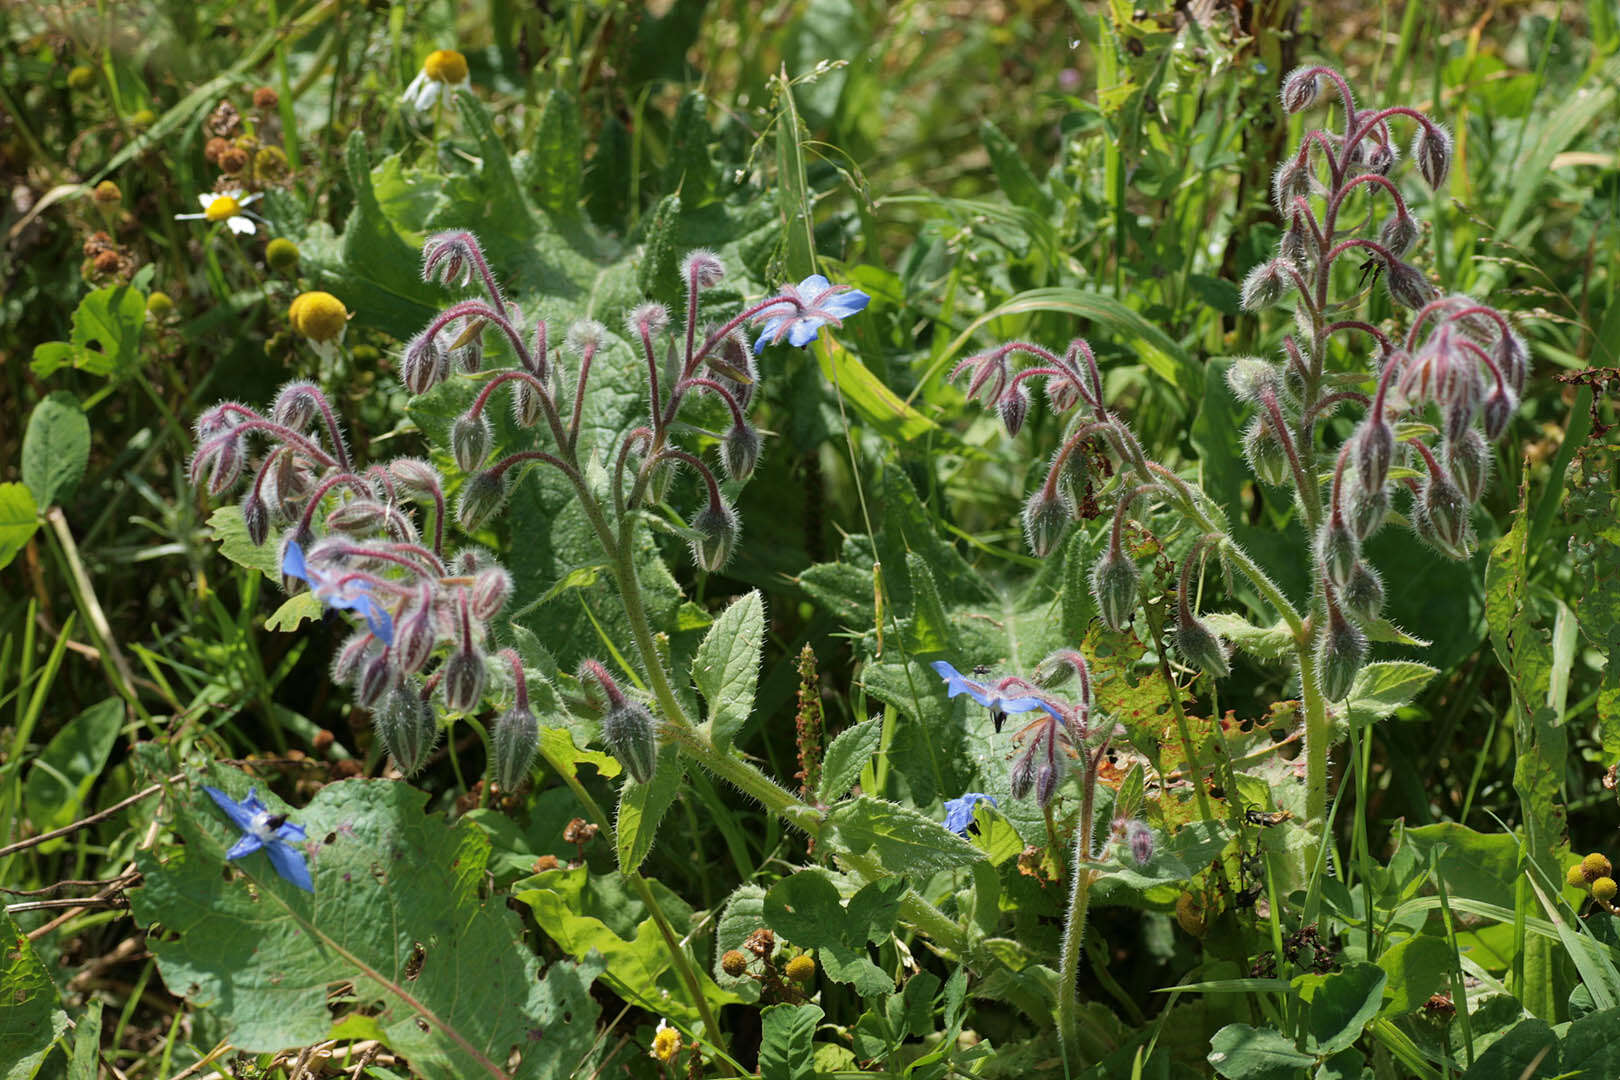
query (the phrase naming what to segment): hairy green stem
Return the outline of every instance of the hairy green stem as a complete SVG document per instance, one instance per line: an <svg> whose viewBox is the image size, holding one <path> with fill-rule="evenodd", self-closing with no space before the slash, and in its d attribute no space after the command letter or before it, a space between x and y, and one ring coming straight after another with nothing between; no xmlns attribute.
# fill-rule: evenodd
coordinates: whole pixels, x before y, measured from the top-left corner
<svg viewBox="0 0 1620 1080"><path fill-rule="evenodd" d="M1091 857L1096 774L1094 761L1087 759L1082 783L1082 803L1071 861L1072 879L1070 900L1066 917L1060 964L1060 983L1058 997L1059 1018L1058 1031L1066 1064L1071 1053L1077 1052L1079 1028L1078 970L1088 912L1089 891L1096 873L1088 865ZM1072 1064L1075 1069L1082 1067L1083 1063L1077 1061Z"/></svg>

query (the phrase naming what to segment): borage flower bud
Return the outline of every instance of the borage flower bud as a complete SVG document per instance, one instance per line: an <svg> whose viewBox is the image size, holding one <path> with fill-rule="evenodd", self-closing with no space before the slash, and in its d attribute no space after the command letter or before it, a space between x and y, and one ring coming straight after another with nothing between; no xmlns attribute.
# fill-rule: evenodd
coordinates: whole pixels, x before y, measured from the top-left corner
<svg viewBox="0 0 1620 1080"><path fill-rule="evenodd" d="M1387 143L1365 138L1358 145L1356 153L1360 166L1365 172L1382 176L1387 175L1394 165L1397 158L1394 148Z"/></svg>
<svg viewBox="0 0 1620 1080"><path fill-rule="evenodd" d="M1447 178L1453 154L1453 140L1445 126L1425 121L1419 127L1413 141L1412 154L1416 161L1421 175L1431 189L1438 191Z"/></svg>
<svg viewBox="0 0 1620 1080"><path fill-rule="evenodd" d="M424 585L418 594L416 603L395 623L395 635L392 650L395 663L402 675L409 675L421 670L429 659L438 637L433 615L433 595L430 587Z"/></svg>
<svg viewBox="0 0 1620 1080"><path fill-rule="evenodd" d="M1011 769L1009 778L1011 795L1016 799L1026 798L1033 789L1035 778L1034 747L1019 756Z"/></svg>
<svg viewBox="0 0 1620 1080"><path fill-rule="evenodd" d="M461 491L456 514L460 525L464 532L475 532L502 507L506 496L504 474L499 475L487 470L472 475L467 479Z"/></svg>
<svg viewBox="0 0 1620 1080"><path fill-rule="evenodd" d="M1298 270L1305 272L1314 264L1313 253L1308 240L1308 235L1297 215L1279 238L1277 250L1278 258L1292 265Z"/></svg>
<svg viewBox="0 0 1620 1080"><path fill-rule="evenodd" d="M1398 258L1404 256L1412 247L1419 235L1420 230L1415 220L1408 213L1398 210L1382 224L1378 242Z"/></svg>
<svg viewBox="0 0 1620 1080"><path fill-rule="evenodd" d="M442 481L437 471L427 461L417 458L396 458L389 463L388 468L395 481L413 495L432 495L442 490Z"/></svg>
<svg viewBox="0 0 1620 1080"><path fill-rule="evenodd" d="M755 429L746 423L733 425L721 441L721 460L728 477L739 482L746 481L751 475L758 461L761 449L761 437Z"/></svg>
<svg viewBox="0 0 1620 1080"><path fill-rule="evenodd" d="M485 675L483 658L476 650L462 646L450 655L443 669L442 685L446 707L456 712L470 713L476 710L481 700Z"/></svg>
<svg viewBox="0 0 1620 1080"><path fill-rule="evenodd" d="M1095 564L1092 574L1092 591L1105 625L1114 632L1123 632L1129 625L1137 605L1139 573L1134 563L1118 550L1108 552Z"/></svg>
<svg viewBox="0 0 1620 1080"><path fill-rule="evenodd" d="M627 326L633 336L640 336L644 334L649 337L656 336L668 327L670 320L669 311L664 305L656 302L647 302L632 310L626 321Z"/></svg>
<svg viewBox="0 0 1620 1080"><path fill-rule="evenodd" d="M1433 299L1437 291L1419 269L1403 261L1397 259L1385 263L1384 276L1385 289L1393 302L1413 310L1420 309Z"/></svg>
<svg viewBox="0 0 1620 1080"><path fill-rule="evenodd" d="M418 772L425 764L437 742L439 731L437 717L431 703L406 687L393 692L376 718L376 727L384 745L402 774L408 777Z"/></svg>
<svg viewBox="0 0 1620 1080"><path fill-rule="evenodd" d="M1126 842L1134 860L1139 865L1144 865L1152 860L1155 845L1152 831L1144 822L1132 820L1126 825Z"/></svg>
<svg viewBox="0 0 1620 1080"><path fill-rule="evenodd" d="M269 509L264 500L251 486L244 494L241 503L241 513L249 538L255 546L264 544L269 532Z"/></svg>
<svg viewBox="0 0 1620 1080"><path fill-rule="evenodd" d="M1024 385L1020 384L1011 388L997 400L997 409L1009 438L1017 435L1027 417L1030 405L1030 396Z"/></svg>
<svg viewBox="0 0 1620 1080"><path fill-rule="evenodd" d="M1360 555L1359 542L1352 530L1338 513L1334 512L1323 522L1316 539L1316 558L1319 566L1334 585L1341 589L1346 588Z"/></svg>
<svg viewBox="0 0 1620 1080"><path fill-rule="evenodd" d="M1500 439L1505 432L1516 409L1516 401L1511 389L1504 386L1498 386L1485 401L1483 409L1483 423L1486 436L1493 441Z"/></svg>
<svg viewBox="0 0 1620 1080"><path fill-rule="evenodd" d="M1050 491L1043 485L1033 492L1025 504L1022 516L1027 543L1036 557L1044 557L1052 551L1063 535L1071 519L1071 510L1062 497Z"/></svg>
<svg viewBox="0 0 1620 1080"><path fill-rule="evenodd" d="M690 528L698 534L689 541L693 559L701 568L709 572L716 572L726 564L733 550L740 531L737 515L729 504L722 502L717 505L708 503L691 519Z"/></svg>
<svg viewBox="0 0 1620 1080"><path fill-rule="evenodd" d="M1172 641L1178 653L1188 665L1213 678L1224 678L1230 674L1229 661L1226 650L1218 639L1203 622L1195 617L1178 619L1172 634Z"/></svg>
<svg viewBox="0 0 1620 1080"><path fill-rule="evenodd" d="M444 347L438 336L424 331L407 344L400 363L400 375L403 383L413 394L422 395L444 380L448 374L448 366Z"/></svg>
<svg viewBox="0 0 1620 1080"><path fill-rule="evenodd" d="M1491 355L1516 397L1521 396L1529 369L1529 350L1523 338L1515 332L1511 331L1498 339L1492 347Z"/></svg>
<svg viewBox="0 0 1620 1080"><path fill-rule="evenodd" d="M338 507L329 513L326 518L327 527L332 530L359 535L371 534L382 528L388 515L388 507L371 499L354 499Z"/></svg>
<svg viewBox="0 0 1620 1080"><path fill-rule="evenodd" d="M475 415L469 412L458 417L452 426L451 439L453 455L459 468L469 473L478 469L488 454L492 433L487 418L481 413Z"/></svg>
<svg viewBox="0 0 1620 1080"><path fill-rule="evenodd" d="M353 684L355 701L363 707L370 708L397 685L396 674L390 661L387 649L377 649L369 652L361 662Z"/></svg>
<svg viewBox="0 0 1620 1080"><path fill-rule="evenodd" d="M361 663L371 649L374 636L366 629L362 629L351 634L334 655L330 668L332 680L337 684L346 685L352 682L359 672Z"/></svg>
<svg viewBox="0 0 1620 1080"><path fill-rule="evenodd" d="M1251 404L1259 403L1268 391L1274 395L1282 393L1281 377L1277 365L1258 357L1244 356L1236 358L1226 372L1225 380L1229 389L1238 400Z"/></svg>
<svg viewBox="0 0 1620 1080"><path fill-rule="evenodd" d="M423 260L422 277L425 282L438 282L449 288L463 288L469 283L473 269L469 256L477 244L471 233L456 230L434 234L427 239L422 250Z"/></svg>
<svg viewBox="0 0 1620 1080"><path fill-rule="evenodd" d="M652 778L656 770L658 746L654 722L650 713L643 705L622 696L618 703L609 707L602 717L602 729L604 741L610 753L638 783L647 784Z"/></svg>
<svg viewBox="0 0 1620 1080"><path fill-rule="evenodd" d="M483 356L483 346L481 336L476 335L464 343L450 350L448 360L451 366L469 374L475 374L481 369Z"/></svg>
<svg viewBox="0 0 1620 1080"><path fill-rule="evenodd" d="M1286 113L1296 113L1310 107L1317 99L1319 91L1319 74L1304 67L1296 69L1285 78L1281 91L1281 101Z"/></svg>
<svg viewBox="0 0 1620 1080"><path fill-rule="evenodd" d="M1256 416L1249 425L1244 435L1244 450L1245 456L1257 478L1269 486L1280 487L1289 484L1292 479L1292 473L1286 449L1272 427L1268 416Z"/></svg>
<svg viewBox="0 0 1620 1080"><path fill-rule="evenodd" d="M1049 405L1053 412L1061 414L1074 407L1081 399L1081 393L1078 385L1073 379L1065 377L1051 377L1046 380L1044 391Z"/></svg>
<svg viewBox="0 0 1620 1080"><path fill-rule="evenodd" d="M1359 486L1365 492L1377 492L1383 489L1387 481L1393 455L1395 436L1392 426L1383 418L1370 415L1359 425L1355 434L1352 454Z"/></svg>
<svg viewBox="0 0 1620 1080"><path fill-rule="evenodd" d="M752 351L748 346L744 334L739 330L727 335L707 358L706 365L712 377L729 392L740 409L747 409L758 380L757 362Z"/></svg>
<svg viewBox="0 0 1620 1080"><path fill-rule="evenodd" d="M1358 561L1352 571L1348 584L1344 587L1342 599L1347 609L1360 620L1371 621L1377 619L1382 611L1385 595L1380 576L1376 570L1363 561Z"/></svg>
<svg viewBox="0 0 1620 1080"><path fill-rule="evenodd" d="M1033 673L1033 681L1040 687L1051 689L1064 685L1076 675L1082 676L1082 705L1089 706L1089 670L1083 655L1073 649L1061 649L1044 658Z"/></svg>
<svg viewBox="0 0 1620 1080"><path fill-rule="evenodd" d="M538 729L535 715L527 708L515 707L505 713L496 721L492 734L493 753L490 772L503 792L514 792L529 775L538 748Z"/></svg>
<svg viewBox="0 0 1620 1080"><path fill-rule="evenodd" d="M1351 530L1359 541L1365 541L1381 527L1390 510L1390 500L1387 490L1382 488L1369 491L1358 484L1353 485L1347 499L1347 520Z"/></svg>
<svg viewBox="0 0 1620 1080"><path fill-rule="evenodd" d="M513 418L517 425L524 428L532 428L542 416L542 401L539 393L529 384L520 380L515 383L512 399Z"/></svg>
<svg viewBox="0 0 1620 1080"><path fill-rule="evenodd" d="M1040 765L1036 772L1034 791L1035 799L1038 806L1044 810L1050 803L1055 793L1058 779L1058 775L1054 762L1045 762Z"/></svg>
<svg viewBox="0 0 1620 1080"><path fill-rule="evenodd" d="M305 432L319 411L319 390L311 383L303 381L288 383L279 392L270 412L272 421L299 432Z"/></svg>
<svg viewBox="0 0 1620 1080"><path fill-rule="evenodd" d="M1296 157L1290 157L1281 162L1273 174L1271 189L1277 214L1285 221L1292 221L1296 213L1295 199L1310 195L1310 173L1307 163Z"/></svg>
<svg viewBox="0 0 1620 1080"><path fill-rule="evenodd" d="M1460 489L1448 476L1431 474L1423 481L1413 505L1412 526L1418 536L1450 558L1462 559L1470 555L1472 531L1469 515L1469 503Z"/></svg>
<svg viewBox="0 0 1620 1080"><path fill-rule="evenodd" d="M688 253L683 262L683 275L686 280L695 282L699 289L707 289L719 284L723 280L725 272L724 265L714 252L704 249L697 249Z"/></svg>
<svg viewBox="0 0 1620 1080"><path fill-rule="evenodd" d="M1356 676L1364 665L1367 651L1367 639L1359 626L1330 607L1328 627L1319 644L1317 657L1324 697L1329 701L1340 701L1347 697Z"/></svg>
<svg viewBox="0 0 1620 1080"><path fill-rule="evenodd" d="M232 487L239 480L244 464L244 458L237 439L233 437L225 440L214 446L198 450L192 460L189 471L191 482L195 483L206 472L206 487L211 496L217 497Z"/></svg>
<svg viewBox="0 0 1620 1080"><path fill-rule="evenodd" d="M1252 311L1273 305L1281 299L1291 284L1281 261L1274 259L1256 266L1246 275L1241 288L1241 307Z"/></svg>
<svg viewBox="0 0 1620 1080"><path fill-rule="evenodd" d="M482 570L475 576L470 599L470 609L474 618L486 622L494 618L504 606L513 592L513 578L505 569L498 566L491 566Z"/></svg>
<svg viewBox="0 0 1620 1080"><path fill-rule="evenodd" d="M1465 499L1471 502L1477 502L1487 487L1492 465L1492 455L1488 443L1478 430L1469 427L1458 439L1448 441L1445 448L1446 461L1452 478Z"/></svg>

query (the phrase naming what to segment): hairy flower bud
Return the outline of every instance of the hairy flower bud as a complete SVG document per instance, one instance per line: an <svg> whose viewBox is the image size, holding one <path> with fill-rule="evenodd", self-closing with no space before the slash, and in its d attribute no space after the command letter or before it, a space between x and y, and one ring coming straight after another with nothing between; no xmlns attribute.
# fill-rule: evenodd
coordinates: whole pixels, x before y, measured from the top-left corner
<svg viewBox="0 0 1620 1080"><path fill-rule="evenodd" d="M1240 401L1251 404L1258 404L1268 392L1273 395L1280 395L1283 391L1281 372L1276 364L1257 357L1245 356L1234 359L1225 374L1225 381L1232 394Z"/></svg>
<svg viewBox="0 0 1620 1080"><path fill-rule="evenodd" d="M1316 557L1318 565L1334 585L1341 589L1345 588L1359 559L1360 551L1359 541L1345 521L1338 513L1333 513L1323 522L1316 539Z"/></svg>
<svg viewBox="0 0 1620 1080"><path fill-rule="evenodd" d="M472 473L480 467L487 456L492 438L491 429L486 416L469 412L459 416L452 426L451 439L453 454L458 467L465 472Z"/></svg>
<svg viewBox="0 0 1620 1080"><path fill-rule="evenodd" d="M1386 489L1380 488L1369 491L1358 484L1353 485L1346 499L1347 507L1347 520L1351 530L1358 540L1365 541L1381 527L1390 510L1390 499Z"/></svg>
<svg viewBox="0 0 1620 1080"><path fill-rule="evenodd" d="M1092 592L1105 625L1113 631L1122 632L1129 626L1137 604L1139 573L1134 563L1121 552L1105 552L1092 571Z"/></svg>
<svg viewBox="0 0 1620 1080"><path fill-rule="evenodd" d="M1308 68L1301 67L1291 72L1284 80L1281 92L1281 101L1286 113L1296 113L1310 107L1317 99L1319 92L1319 75Z"/></svg>
<svg viewBox="0 0 1620 1080"><path fill-rule="evenodd" d="M712 377L729 392L739 408L746 410L758 381L757 363L753 352L748 346L745 335L739 331L727 335L710 354L706 363Z"/></svg>
<svg viewBox="0 0 1620 1080"><path fill-rule="evenodd" d="M1292 473L1285 446L1275 432L1268 417L1263 415L1253 418L1244 435L1244 454L1257 478L1273 488L1285 486L1292 481Z"/></svg>
<svg viewBox="0 0 1620 1080"><path fill-rule="evenodd" d="M1443 125L1427 122L1420 125L1414 138L1411 152L1417 163L1420 174L1431 189L1438 191L1447 179L1453 154L1453 140L1448 130Z"/></svg>
<svg viewBox="0 0 1620 1080"><path fill-rule="evenodd" d="M1292 284L1280 260L1274 259L1256 266L1246 275L1241 288L1241 304L1244 309L1253 311L1270 306L1278 302Z"/></svg>
<svg viewBox="0 0 1620 1080"><path fill-rule="evenodd" d="M1213 678L1224 678L1230 674L1230 666L1226 650L1218 639L1200 619L1192 618L1178 618L1172 634L1172 642L1177 652L1188 665Z"/></svg>
<svg viewBox="0 0 1620 1080"><path fill-rule="evenodd" d="M1035 778L1035 762L1033 748L1020 755L1014 763L1009 777L1011 795L1016 799L1026 798L1033 789Z"/></svg>
<svg viewBox="0 0 1620 1080"><path fill-rule="evenodd" d="M1323 695L1329 701L1340 701L1347 697L1356 676L1364 665L1367 651L1367 639L1361 629L1353 622L1334 610L1330 610L1327 629L1319 644L1317 660Z"/></svg>
<svg viewBox="0 0 1620 1080"><path fill-rule="evenodd" d="M369 708L382 698L383 694L393 689L398 683L386 649L370 651L359 664L353 685L355 702L363 707Z"/></svg>
<svg viewBox="0 0 1620 1080"><path fill-rule="evenodd" d="M1463 493L1449 477L1431 474L1423 482L1413 504L1411 523L1418 536L1450 558L1463 559L1469 555L1472 544L1472 529L1468 502Z"/></svg>
<svg viewBox="0 0 1620 1080"><path fill-rule="evenodd" d="M1297 215L1284 231L1278 242L1277 257L1290 264L1303 273L1309 270L1314 264L1315 253L1310 244L1307 231Z"/></svg>
<svg viewBox="0 0 1620 1080"><path fill-rule="evenodd" d="M1364 172L1384 176L1392 169L1397 159L1396 151L1390 144L1365 138L1357 145L1356 155L1359 166Z"/></svg>
<svg viewBox="0 0 1620 1080"><path fill-rule="evenodd" d="M698 535L690 540L690 546L694 562L706 571L715 572L721 569L729 559L738 538L740 527L736 513L727 503L716 506L708 503L691 519L690 526Z"/></svg>
<svg viewBox="0 0 1620 1080"><path fill-rule="evenodd" d="M743 482L749 478L756 467L760 454L762 441L758 431L745 423L733 425L721 441L721 460L727 476L734 481Z"/></svg>
<svg viewBox="0 0 1620 1080"><path fill-rule="evenodd" d="M469 605L471 613L475 619L486 622L494 618L504 606L513 592L513 578L505 569L495 564L479 571L474 578Z"/></svg>
<svg viewBox="0 0 1620 1080"><path fill-rule="evenodd" d="M483 471L471 475L462 487L457 509L457 517L462 529L467 532L475 532L494 514L501 508L506 496L504 474L498 475L491 471Z"/></svg>
<svg viewBox="0 0 1620 1080"><path fill-rule="evenodd" d="M669 311L664 305L656 302L647 302L632 310L626 320L626 324L633 338L644 334L650 337L656 336L668 327L670 320Z"/></svg>
<svg viewBox="0 0 1620 1080"><path fill-rule="evenodd" d="M463 647L453 652L444 665L442 676L442 686L446 707L455 712L470 713L476 710L481 700L485 677L485 671L482 656L473 648Z"/></svg>
<svg viewBox="0 0 1620 1080"><path fill-rule="evenodd" d="M1493 461L1489 446L1484 437L1477 429L1469 428L1457 439L1447 441L1445 449L1446 462L1453 481L1468 502L1477 502L1487 487Z"/></svg>
<svg viewBox="0 0 1620 1080"><path fill-rule="evenodd" d="M451 366L469 374L476 374L482 366L483 348L481 335L476 334L464 343L450 350L448 360Z"/></svg>
<svg viewBox="0 0 1620 1080"><path fill-rule="evenodd" d="M402 382L412 394L422 395L444 380L449 373L445 350L438 336L424 331L408 343L402 356L399 369Z"/></svg>
<svg viewBox="0 0 1620 1080"><path fill-rule="evenodd" d="M417 458L396 458L388 463L388 468L395 481L413 495L429 495L442 490L442 481L437 471L427 461Z"/></svg>
<svg viewBox="0 0 1620 1080"><path fill-rule="evenodd" d="M1395 434L1392 426L1381 417L1370 415L1362 421L1352 436L1354 442L1352 453L1358 484L1363 492L1381 492L1387 481L1394 450Z"/></svg>
<svg viewBox="0 0 1620 1080"><path fill-rule="evenodd" d="M514 387L512 399L513 418L517 425L524 428L532 428L542 416L542 402L539 392L526 382L518 381Z"/></svg>
<svg viewBox="0 0 1620 1080"><path fill-rule="evenodd" d="M373 637L367 629L362 629L351 634L340 647L334 656L331 666L331 677L334 682L343 685L351 683L359 672L361 663L372 649Z"/></svg>
<svg viewBox="0 0 1620 1080"><path fill-rule="evenodd" d="M1516 397L1522 396L1529 368L1530 356L1527 344L1517 332L1511 331L1497 339L1491 350L1491 355Z"/></svg>
<svg viewBox="0 0 1620 1080"><path fill-rule="evenodd" d="M537 752L538 742L538 728L535 716L528 708L515 707L498 718L492 732L492 758L489 771L503 792L514 792L529 775Z"/></svg>
<svg viewBox="0 0 1620 1080"><path fill-rule="evenodd" d="M1482 412L1483 422L1486 437L1493 441L1500 439L1506 431L1517 406L1511 387L1497 386L1485 401Z"/></svg>
<svg viewBox="0 0 1620 1080"><path fill-rule="evenodd" d="M1358 561L1352 571L1348 584L1344 587L1342 600L1347 609L1359 619L1369 621L1378 618L1382 610L1385 598L1381 577L1376 570L1363 561Z"/></svg>
<svg viewBox="0 0 1620 1080"><path fill-rule="evenodd" d="M693 281L699 289L707 289L718 285L724 277L724 265L714 252L704 249L695 249L687 254L683 262L683 276L689 281Z"/></svg>
<svg viewBox="0 0 1620 1080"><path fill-rule="evenodd" d="M1025 504L1022 517L1027 542L1032 552L1038 557L1044 557L1052 551L1063 535L1071 519L1071 510L1062 497L1052 493L1043 485L1036 488Z"/></svg>
<svg viewBox="0 0 1620 1080"><path fill-rule="evenodd" d="M422 669L430 657L437 640L437 630L433 616L433 601L431 589L424 585L418 596L417 602L396 621L392 651L395 664L402 675L414 674Z"/></svg>
<svg viewBox="0 0 1620 1080"><path fill-rule="evenodd" d="M1283 221L1291 222L1295 215L1294 199L1310 195L1310 173L1307 163L1296 157L1289 157L1279 164L1273 175L1271 188L1276 212Z"/></svg>
<svg viewBox="0 0 1620 1080"><path fill-rule="evenodd" d="M271 410L272 421L300 432L305 432L319 411L320 392L312 383L300 381L287 384L279 392Z"/></svg>
<svg viewBox="0 0 1620 1080"><path fill-rule="evenodd" d="M1030 405L1030 396L1024 384L1018 384L1007 391L997 400L997 409L1009 437L1017 435L1027 417Z"/></svg>
<svg viewBox="0 0 1620 1080"><path fill-rule="evenodd" d="M602 719L603 740L612 755L638 783L647 784L654 775L657 763L658 743L654 722L650 712L642 705L628 698L621 698L619 702L605 710Z"/></svg>
<svg viewBox="0 0 1620 1080"><path fill-rule="evenodd" d="M1379 235L1379 243L1386 248L1397 258L1404 256L1414 245L1420 233L1417 223L1410 215L1398 209L1382 225Z"/></svg>
<svg viewBox="0 0 1620 1080"><path fill-rule="evenodd" d="M438 740L439 728L437 717L431 703L406 687L394 691L376 717L376 726L384 746L403 775L412 776L424 766Z"/></svg>
<svg viewBox="0 0 1620 1080"><path fill-rule="evenodd" d="M388 515L388 508L375 500L364 498L355 498L327 513L326 524L330 530L359 535L371 534L382 528Z"/></svg>
<svg viewBox="0 0 1620 1080"><path fill-rule="evenodd" d="M1420 309L1435 297L1437 291L1421 271L1406 262L1397 259L1386 263L1383 277L1386 290L1392 301L1399 305L1414 310Z"/></svg>
<svg viewBox="0 0 1620 1080"><path fill-rule="evenodd" d="M241 512L243 521L250 539L255 546L265 544L269 530L269 509L264 500L251 486L245 493L241 501Z"/></svg>
<svg viewBox="0 0 1620 1080"><path fill-rule="evenodd" d="M1054 795L1059 777L1055 765L1051 762L1043 762L1036 771L1034 790L1036 804L1044 810L1050 803Z"/></svg>
<svg viewBox="0 0 1620 1080"><path fill-rule="evenodd" d="M1133 820L1126 825L1126 843L1135 862L1139 865L1145 865L1152 859L1155 846L1153 832L1144 822Z"/></svg>

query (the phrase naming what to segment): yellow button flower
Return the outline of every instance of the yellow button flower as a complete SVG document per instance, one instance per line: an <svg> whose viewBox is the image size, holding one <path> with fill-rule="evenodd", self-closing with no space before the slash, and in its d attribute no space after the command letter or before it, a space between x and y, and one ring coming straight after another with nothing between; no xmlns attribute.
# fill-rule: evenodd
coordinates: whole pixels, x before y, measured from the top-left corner
<svg viewBox="0 0 1620 1080"><path fill-rule="evenodd" d="M470 86L467 61L461 52L453 50L436 50L427 57L421 69L405 90L402 100L419 112L426 112L442 98L447 98L453 91L466 89Z"/></svg>
<svg viewBox="0 0 1620 1080"><path fill-rule="evenodd" d="M678 1031L669 1025L667 1019L661 1019L655 1033L649 1055L655 1059L666 1064L674 1060L681 1047L681 1037Z"/></svg>
<svg viewBox="0 0 1620 1080"><path fill-rule="evenodd" d="M202 213L174 215L177 220L205 220L211 223L225 223L234 234L252 234L256 232L254 220L257 216L245 210L246 206L259 198L259 193L245 196L240 189L198 195Z"/></svg>
<svg viewBox="0 0 1620 1080"><path fill-rule="evenodd" d="M331 294L323 291L304 292L294 299L288 310L288 319L294 330L307 339L318 354L327 359L334 357L342 341L350 315L341 300Z"/></svg>

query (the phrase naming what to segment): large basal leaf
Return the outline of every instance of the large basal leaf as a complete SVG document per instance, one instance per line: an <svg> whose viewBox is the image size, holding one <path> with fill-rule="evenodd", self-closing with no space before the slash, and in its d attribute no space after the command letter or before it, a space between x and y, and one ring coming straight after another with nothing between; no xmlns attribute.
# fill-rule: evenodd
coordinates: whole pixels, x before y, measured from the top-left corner
<svg viewBox="0 0 1620 1080"><path fill-rule="evenodd" d="M590 1054L598 1009L588 990L601 967L593 962L553 964L543 975L515 917L499 899L480 896L491 845L484 830L467 825L454 828L423 812L426 794L406 784L356 779L329 785L290 819L305 828L314 892L310 895L276 876L266 856L258 852L226 866L223 854L240 835L200 788L205 778L240 800L249 782L242 774L216 770L175 791L173 829L183 842L137 854L145 884L131 892L132 911L139 925L163 927L149 941L167 987L216 1013L234 1046L264 1053L337 1036L378 1038L407 1059L415 1073L429 1078L566 1077ZM342 1005L328 1000L342 988Z"/></svg>
<svg viewBox="0 0 1620 1080"><path fill-rule="evenodd" d="M827 817L827 825L835 830L843 846L855 853L870 853L889 873L922 875L968 865L985 857L970 842L944 828L941 823L907 807L863 795L839 805Z"/></svg>
<svg viewBox="0 0 1620 1080"><path fill-rule="evenodd" d="M0 1053L0 1080L31 1080L44 1058L67 1027L67 1016L60 1006L56 987L28 938L4 910L0 910L0 935L4 936L4 962L0 970Z"/></svg>

